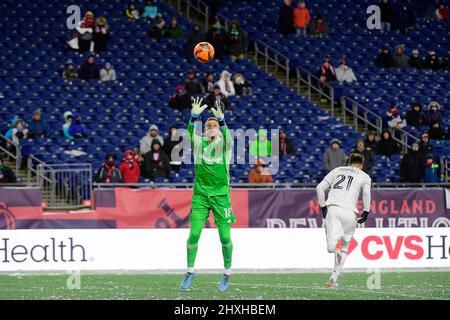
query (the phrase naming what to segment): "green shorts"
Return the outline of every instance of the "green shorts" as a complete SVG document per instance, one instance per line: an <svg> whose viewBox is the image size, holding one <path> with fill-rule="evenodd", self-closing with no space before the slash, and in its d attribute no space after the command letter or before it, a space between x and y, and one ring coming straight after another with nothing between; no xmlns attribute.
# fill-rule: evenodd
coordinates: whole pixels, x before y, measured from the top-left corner
<svg viewBox="0 0 450 320"><path fill-rule="evenodd" d="M194 193L192 197L191 208L191 213L189 219L192 220L202 220L206 221L210 214L210 211L212 211L214 216L214 221L216 225L227 225L231 224L236 223L236 219L232 211L231 204L231 200L229 195L209 196L211 197L195 194Z"/></svg>

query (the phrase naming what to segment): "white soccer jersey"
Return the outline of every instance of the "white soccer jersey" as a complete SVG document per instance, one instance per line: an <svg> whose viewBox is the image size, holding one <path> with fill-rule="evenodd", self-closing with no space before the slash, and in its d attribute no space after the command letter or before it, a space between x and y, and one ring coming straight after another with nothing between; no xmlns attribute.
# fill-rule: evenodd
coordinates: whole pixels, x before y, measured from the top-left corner
<svg viewBox="0 0 450 320"><path fill-rule="evenodd" d="M336 168L326 175L324 179L330 186L330 191L326 203L327 206L334 205L350 210L357 213L357 203L361 189L364 188L370 193L371 179L364 171L352 166L344 166Z"/></svg>

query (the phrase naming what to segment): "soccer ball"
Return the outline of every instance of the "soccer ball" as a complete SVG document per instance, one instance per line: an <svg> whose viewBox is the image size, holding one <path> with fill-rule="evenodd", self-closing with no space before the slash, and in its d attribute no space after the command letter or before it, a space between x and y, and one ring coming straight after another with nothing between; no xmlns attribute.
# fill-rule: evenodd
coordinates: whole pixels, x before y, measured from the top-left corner
<svg viewBox="0 0 450 320"><path fill-rule="evenodd" d="M199 42L195 47L193 52L195 59L201 63L206 63L210 61L214 58L215 51L213 46L210 43L206 42Z"/></svg>

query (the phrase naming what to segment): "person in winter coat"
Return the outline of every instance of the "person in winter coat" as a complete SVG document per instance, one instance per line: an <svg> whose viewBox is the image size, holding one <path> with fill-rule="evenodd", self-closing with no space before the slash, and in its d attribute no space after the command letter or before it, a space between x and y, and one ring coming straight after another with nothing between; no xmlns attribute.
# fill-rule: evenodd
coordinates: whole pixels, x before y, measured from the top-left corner
<svg viewBox="0 0 450 320"><path fill-rule="evenodd" d="M393 139L389 130L384 130L382 133L381 139L378 143L377 152L378 154L383 155L387 157L390 157L395 154L399 154L400 150L400 148L396 141Z"/></svg>
<svg viewBox="0 0 450 320"><path fill-rule="evenodd" d="M218 17L208 32L207 38L208 40L213 46L215 50L215 58L219 59L219 60L223 58L226 43L227 39L226 31L224 27L223 27L219 18Z"/></svg>
<svg viewBox="0 0 450 320"><path fill-rule="evenodd" d="M140 176L140 169L139 164L135 157L134 152L131 150L126 150L119 166L119 169L123 177L123 181L126 183L138 183Z"/></svg>
<svg viewBox="0 0 450 320"><path fill-rule="evenodd" d="M441 65L436 53L434 50L430 50L428 55L424 63L425 64L425 68L435 71L439 70L441 67Z"/></svg>
<svg viewBox="0 0 450 320"><path fill-rule="evenodd" d="M249 172L248 177L248 182L251 183L273 183L273 179L270 173L265 169L265 165L262 159L258 159L253 169Z"/></svg>
<svg viewBox="0 0 450 320"><path fill-rule="evenodd" d="M107 154L104 162L96 172L95 181L98 183L121 183L123 182L123 178L122 174L119 169L115 167L115 163L116 159L115 155L111 154Z"/></svg>
<svg viewBox="0 0 450 320"><path fill-rule="evenodd" d="M329 92L330 88L326 87L325 84L329 84L334 81L336 80L336 73L334 68L331 64L328 57L325 57L321 66L317 73L318 78L320 79L320 83L319 85L322 90L326 93L329 94Z"/></svg>
<svg viewBox="0 0 450 320"><path fill-rule="evenodd" d="M155 4L156 0L147 0L146 3L145 7L141 9L141 13L140 17L142 18L149 19L147 18L154 19L158 14L158 9Z"/></svg>
<svg viewBox="0 0 450 320"><path fill-rule="evenodd" d="M438 183L440 180L440 171L439 164L434 161L434 158L432 154L430 154L426 156L425 164L424 181L426 183Z"/></svg>
<svg viewBox="0 0 450 320"><path fill-rule="evenodd" d="M143 163L145 177L150 179L159 178L169 178L171 169L169 157L166 154L162 148L160 141L157 139L153 139L151 146L151 150L144 155L144 165Z"/></svg>
<svg viewBox="0 0 450 320"><path fill-rule="evenodd" d="M66 67L63 69L62 74L64 80L70 82L78 79L78 74L71 59L69 59L66 64Z"/></svg>
<svg viewBox="0 0 450 320"><path fill-rule="evenodd" d="M385 122L389 128L396 129L401 129L407 126L405 119L402 119L396 104L395 103L387 110L385 118Z"/></svg>
<svg viewBox="0 0 450 320"><path fill-rule="evenodd" d="M24 120L16 116L16 117L11 120L11 128L5 133L5 137L8 139L12 140L15 144L19 145L21 139L28 138L29 130L26 126L26 124Z"/></svg>
<svg viewBox="0 0 450 320"><path fill-rule="evenodd" d="M358 139L356 142L355 148L350 152L352 153L356 153L360 154L364 157L364 161L362 170L368 174L369 174L372 168L374 167L375 163L375 159L372 152L365 147L365 144L363 139Z"/></svg>
<svg viewBox="0 0 450 320"><path fill-rule="evenodd" d="M406 121L408 126L410 126L418 128L423 125L425 124L425 116L423 112L422 111L422 107L420 103L418 102L414 102L411 106L411 110L407 111L406 116Z"/></svg>
<svg viewBox="0 0 450 320"><path fill-rule="evenodd" d="M430 102L427 108L428 110L425 115L425 120L427 125L428 124L429 125L433 123L438 122L442 123L443 119L442 112L441 114L440 108L441 110L441 106L437 101L433 101L431 102Z"/></svg>
<svg viewBox="0 0 450 320"><path fill-rule="evenodd" d="M231 72L230 74L227 70L223 70L221 74L220 79L217 83L217 85L219 85L221 93L226 97L233 96L236 94L233 82L231 80Z"/></svg>
<svg viewBox="0 0 450 320"><path fill-rule="evenodd" d="M74 120L70 126L69 131L69 135L75 138L76 139L80 139L85 138L87 137L86 132L81 122L81 116L79 115L74 115L73 118Z"/></svg>
<svg viewBox="0 0 450 320"><path fill-rule="evenodd" d="M408 63L409 67L413 68L420 69L424 68L425 64L422 57L420 56L419 51L418 49L413 49L412 52L411 56L409 58Z"/></svg>
<svg viewBox="0 0 450 320"><path fill-rule="evenodd" d="M206 41L206 35L205 33L198 24L195 24L191 32L188 36L187 38L186 49L186 55L189 60L191 60L194 58L193 53L194 49L197 44L201 42Z"/></svg>
<svg viewBox="0 0 450 320"><path fill-rule="evenodd" d="M153 124L149 127L149 129L147 135L146 135L141 139L140 144L140 153L144 155L149 152L151 151L151 147L154 139L158 140L160 142L161 146L165 143L164 142L163 138L159 135L159 130L157 125Z"/></svg>
<svg viewBox="0 0 450 320"><path fill-rule="evenodd" d="M279 10L278 19L278 24L279 30L282 35L286 37L288 35L292 33L294 33L294 20L293 16L294 12L291 6L292 2L292 0L283 0L283 4L281 6Z"/></svg>
<svg viewBox="0 0 450 320"><path fill-rule="evenodd" d="M125 8L124 13L126 17L130 20L135 20L139 19L140 12L135 3L129 3L127 7Z"/></svg>
<svg viewBox="0 0 450 320"><path fill-rule="evenodd" d="M294 25L296 29L296 34L299 36L306 36L307 34L307 28L310 22L311 18L310 13L306 5L304 0L300 0L298 3L297 7L294 9L293 14L293 19Z"/></svg>
<svg viewBox="0 0 450 320"><path fill-rule="evenodd" d="M383 46L382 50L381 51L377 56L374 61L374 63L377 67L386 69L394 66L394 62L393 58L390 53L389 50L388 46Z"/></svg>
<svg viewBox="0 0 450 320"><path fill-rule="evenodd" d="M251 95L252 93L251 85L247 79L241 74L237 73L232 76L232 82L235 89L235 91L236 95L240 96Z"/></svg>
<svg viewBox="0 0 450 320"><path fill-rule="evenodd" d="M165 36L171 39L176 39L183 38L183 31L179 25L176 17L172 17L170 26L166 28L165 32Z"/></svg>
<svg viewBox="0 0 450 320"><path fill-rule="evenodd" d="M100 73L98 68L96 64L95 63L94 55L90 53L87 57L86 61L80 68L78 72L78 77L81 79L88 81L95 79L99 79L100 77Z"/></svg>
<svg viewBox="0 0 450 320"><path fill-rule="evenodd" d="M341 142L337 139L332 139L330 143L330 147L326 150L324 156L324 160L325 166L328 171L330 171L338 167L346 165L346 163L347 157L346 157L344 152L341 148Z"/></svg>
<svg viewBox="0 0 450 320"><path fill-rule="evenodd" d="M431 124L428 130L428 134L430 138L430 139L437 140L447 140L448 138L447 133L443 127L441 122L435 122Z"/></svg>
<svg viewBox="0 0 450 320"><path fill-rule="evenodd" d="M28 138L42 138L49 137L50 135L50 130L47 124L42 118L42 114L41 109L36 109L32 115L32 119L29 124L29 129Z"/></svg>
<svg viewBox="0 0 450 320"><path fill-rule="evenodd" d="M94 52L99 53L107 50L107 44L110 37L109 26L105 17L100 17L96 20L95 25L95 27L93 35L94 47Z"/></svg>
<svg viewBox="0 0 450 320"><path fill-rule="evenodd" d="M405 50L404 45L397 45L395 48L395 52L393 58L394 63L394 67L399 68L406 68L409 66L408 63L408 58L405 54Z"/></svg>
<svg viewBox="0 0 450 320"><path fill-rule="evenodd" d="M161 17L163 16L158 15L154 21L152 26L148 31L148 36L153 39L160 41L165 35L165 30L166 32L165 25L165 20Z"/></svg>
<svg viewBox="0 0 450 320"><path fill-rule="evenodd" d="M322 16L319 15L313 22L309 24L309 33L316 36L321 37L324 35L327 35L329 32L329 28L327 23Z"/></svg>
<svg viewBox="0 0 450 320"><path fill-rule="evenodd" d="M402 158L400 165L400 180L403 182L410 182L412 183L417 182L421 182L424 176L424 163L425 159L424 158L419 151L419 145L413 142L411 150Z"/></svg>
<svg viewBox="0 0 450 320"><path fill-rule="evenodd" d="M366 149L370 151L374 154L378 153L377 152L377 147L378 143L374 132L368 132L364 141L364 142Z"/></svg>
<svg viewBox="0 0 450 320"><path fill-rule="evenodd" d="M215 76L213 72L207 72L206 76L201 82L202 85L206 93L209 94L213 92L215 82Z"/></svg>
<svg viewBox="0 0 450 320"><path fill-rule="evenodd" d="M175 93L172 96L169 102L169 106L174 109L179 110L186 109L190 109L191 107L191 101L185 90L184 86L178 85L177 85L175 89Z"/></svg>
<svg viewBox="0 0 450 320"><path fill-rule="evenodd" d="M216 84L213 88L213 92L208 95L206 99L206 102L209 108L213 108L215 104L216 100L222 101L221 102L224 108L224 110L229 110L231 109L231 105L229 101L225 95L221 93L221 91L220 86Z"/></svg>
<svg viewBox="0 0 450 320"><path fill-rule="evenodd" d="M283 156L288 155L296 153L295 152L292 141L288 138L286 133L284 130L280 130L279 133L279 154L280 160Z"/></svg>
<svg viewBox="0 0 450 320"><path fill-rule="evenodd" d="M433 154L434 152L434 148L432 144L430 143L430 139L428 133L423 133L425 134L422 134L420 143L419 144L419 151L421 154L424 159L428 154Z"/></svg>
<svg viewBox="0 0 450 320"><path fill-rule="evenodd" d="M70 133L69 131L73 121L73 116L72 112L68 111L66 111L63 115L65 122L62 129L63 131L64 137L69 140L74 140L74 138Z"/></svg>
<svg viewBox="0 0 450 320"><path fill-rule="evenodd" d="M186 77L184 78L183 85L186 91L187 96L190 98L196 96L205 92L205 90L202 85L200 81L197 77L196 73L193 69L189 69L186 74Z"/></svg>
<svg viewBox="0 0 450 320"><path fill-rule="evenodd" d="M354 81L358 81L352 69L346 65L345 59L341 59L339 62L339 66L335 71L337 81L341 83L346 82L346 83L350 83Z"/></svg>
<svg viewBox="0 0 450 320"><path fill-rule="evenodd" d="M182 162L181 160L183 152L182 147L184 146L180 142L180 137L177 137L178 131L176 126L171 126L169 132L168 136L164 140L164 151L169 158L171 167L174 171L178 173L181 167Z"/></svg>
<svg viewBox="0 0 450 320"><path fill-rule="evenodd" d="M78 49L80 53L83 53L91 50L91 43L93 39L93 33L95 26L94 15L90 10L85 13L84 19L80 21L78 27L76 28L78 41Z"/></svg>
<svg viewBox="0 0 450 320"><path fill-rule="evenodd" d="M5 183L16 183L17 181L16 175L12 169L4 164L4 160L2 156L0 156L0 184Z"/></svg>
<svg viewBox="0 0 450 320"><path fill-rule="evenodd" d="M244 58L245 50L247 41L245 33L241 28L236 20L233 20L229 25L227 36L227 44L226 44L228 52L232 61L240 60Z"/></svg>
<svg viewBox="0 0 450 320"><path fill-rule="evenodd" d="M382 32L387 31L385 32L390 32L392 23L394 18L394 11L391 6L391 5L388 0L382 0L379 4L380 11L381 15L381 30Z"/></svg>
<svg viewBox="0 0 450 320"><path fill-rule="evenodd" d="M106 63L104 68L100 70L100 80L104 82L107 81L113 81L117 79L116 72L112 66L111 63L108 62Z"/></svg>

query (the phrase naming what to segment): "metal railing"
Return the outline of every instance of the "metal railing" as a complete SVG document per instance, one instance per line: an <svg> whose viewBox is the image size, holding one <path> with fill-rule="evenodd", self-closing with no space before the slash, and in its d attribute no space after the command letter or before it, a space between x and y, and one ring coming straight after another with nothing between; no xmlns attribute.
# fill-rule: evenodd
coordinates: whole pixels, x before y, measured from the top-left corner
<svg viewBox="0 0 450 320"><path fill-rule="evenodd" d="M290 69L290 64L289 66L290 61L288 57L260 40L254 41L255 61L258 61L258 54L263 56L265 62L264 65L267 72L269 71L269 62L272 62L278 68L282 68L285 72L286 78L286 82L289 83Z"/></svg>
<svg viewBox="0 0 450 320"><path fill-rule="evenodd" d="M343 122L346 126L347 122L347 114L351 114L353 117L353 121L352 125L356 128L358 128L358 119L364 123L365 129L371 130L375 130L379 133L383 132L382 131L382 120L381 116L380 116L349 97L341 97L341 104L343 115ZM350 106L347 105L347 102L349 102ZM369 117L370 115L374 120Z"/></svg>
<svg viewBox="0 0 450 320"><path fill-rule="evenodd" d="M298 66L299 67L295 67L296 72L297 88L297 92L300 96L301 94L300 88L302 83L307 85L307 96L309 101L312 102L312 91L318 93L321 99L325 97L330 104L330 108L333 117L335 115L334 104L335 103L334 88L330 85L326 83L320 81L320 79L316 76L302 67Z"/></svg>
<svg viewBox="0 0 450 320"><path fill-rule="evenodd" d="M0 145L0 150L7 155L15 160L16 165L15 170L15 175L18 176L21 165L22 160L22 156L21 152L20 145L5 137L4 135L0 134L0 139L3 140L8 146L8 144L14 146L15 152L15 154L10 151L4 147Z"/></svg>
<svg viewBox="0 0 450 320"><path fill-rule="evenodd" d="M447 156L441 156L440 158L441 176L441 181L449 182L450 178L450 164L449 157Z"/></svg>
<svg viewBox="0 0 450 320"><path fill-rule="evenodd" d="M169 3L176 3L176 7L179 12L185 15L188 19L192 19L192 11L194 11L197 15L201 16L204 21L205 30L208 30L209 24L209 5L204 2L200 0L168 0Z"/></svg>

